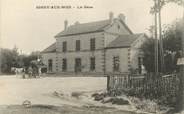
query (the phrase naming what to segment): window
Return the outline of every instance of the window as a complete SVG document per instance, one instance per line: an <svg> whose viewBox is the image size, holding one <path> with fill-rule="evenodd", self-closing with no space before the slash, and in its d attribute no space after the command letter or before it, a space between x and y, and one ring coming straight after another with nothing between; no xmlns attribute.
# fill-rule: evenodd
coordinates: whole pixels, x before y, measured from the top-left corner
<svg viewBox="0 0 184 114"><path fill-rule="evenodd" d="M93 39L90 39L90 50L95 50L95 38L91 38Z"/></svg>
<svg viewBox="0 0 184 114"><path fill-rule="evenodd" d="M53 63L52 59L49 59L48 62L48 71L51 72L52 72L52 67Z"/></svg>
<svg viewBox="0 0 184 114"><path fill-rule="evenodd" d="M63 43L63 52L66 52L67 50L67 42L65 40Z"/></svg>
<svg viewBox="0 0 184 114"><path fill-rule="evenodd" d="M142 60L141 57L138 57L138 71L140 75L142 72L142 67L141 69L142 64Z"/></svg>
<svg viewBox="0 0 184 114"><path fill-rule="evenodd" d="M80 40L76 40L76 51L80 51Z"/></svg>
<svg viewBox="0 0 184 114"><path fill-rule="evenodd" d="M62 71L66 71L67 69L67 59L63 59L62 63L63 61L62 67Z"/></svg>
<svg viewBox="0 0 184 114"><path fill-rule="evenodd" d="M76 58L75 61L75 70L76 74L77 72L81 72L82 70L82 65L81 58Z"/></svg>
<svg viewBox="0 0 184 114"><path fill-rule="evenodd" d="M115 56L114 58L113 56L113 71L119 71L120 61L119 60L119 56Z"/></svg>
<svg viewBox="0 0 184 114"><path fill-rule="evenodd" d="M95 70L95 57L91 57L90 60L90 70L93 71Z"/></svg>

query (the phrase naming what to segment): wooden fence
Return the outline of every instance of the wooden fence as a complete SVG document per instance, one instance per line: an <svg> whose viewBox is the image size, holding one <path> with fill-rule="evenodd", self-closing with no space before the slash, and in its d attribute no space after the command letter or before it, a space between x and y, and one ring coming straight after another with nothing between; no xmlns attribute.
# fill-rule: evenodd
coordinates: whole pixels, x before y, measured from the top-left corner
<svg viewBox="0 0 184 114"><path fill-rule="evenodd" d="M122 92L127 92L131 95L138 96L142 96L152 98L156 98L164 96L176 96L177 92L178 94L179 84L179 80L176 74L162 76L158 78L153 78L153 76L141 76L127 75L118 74L114 75L108 76L107 81L108 79L107 87L109 92L114 95L118 94Z"/></svg>

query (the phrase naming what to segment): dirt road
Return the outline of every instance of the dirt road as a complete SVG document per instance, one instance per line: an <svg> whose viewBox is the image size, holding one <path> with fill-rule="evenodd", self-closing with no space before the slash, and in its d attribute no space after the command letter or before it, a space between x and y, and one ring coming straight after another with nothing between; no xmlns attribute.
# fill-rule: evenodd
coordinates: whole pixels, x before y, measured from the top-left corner
<svg viewBox="0 0 184 114"><path fill-rule="evenodd" d="M0 76L0 114L112 114L137 114L129 111L135 111L130 105L124 106L112 106L112 104L108 105L109 104L105 105L99 102L95 101L91 98L91 94L100 91L106 91L106 77L43 77L36 79L21 79L20 77L12 76ZM25 108L21 106L24 100L30 100L33 108ZM78 98L73 97L72 95L75 91L83 94ZM57 98L56 92L61 94L64 96ZM42 105L36 105L40 103ZM128 111L121 111L126 110Z"/></svg>
<svg viewBox="0 0 184 114"><path fill-rule="evenodd" d="M118 110L114 108L104 107L76 107L67 105L63 106L59 106L43 105L35 105L30 108L26 108L22 106L14 105L10 106L0 106L0 114L145 114L143 113L137 113L128 111Z"/></svg>

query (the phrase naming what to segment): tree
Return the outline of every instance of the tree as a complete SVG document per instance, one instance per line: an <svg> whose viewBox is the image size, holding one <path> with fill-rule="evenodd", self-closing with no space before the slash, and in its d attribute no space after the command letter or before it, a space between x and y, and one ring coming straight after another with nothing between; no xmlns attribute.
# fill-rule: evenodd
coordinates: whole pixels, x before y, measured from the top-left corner
<svg viewBox="0 0 184 114"><path fill-rule="evenodd" d="M1 64L0 66L2 73L9 73L7 74L11 73L11 67L17 67L21 68L22 67L27 67L25 68L29 67L32 60L37 60L39 56L40 58L41 56L39 51L33 52L29 55L21 54L18 53L18 48L16 46L12 49L7 49L3 48L2 47L0 56L1 60Z"/></svg>
<svg viewBox="0 0 184 114"><path fill-rule="evenodd" d="M167 71L178 71L179 69L177 65L177 59L181 57L182 46L181 41L182 43L182 30L184 29L181 29L181 25L184 27L184 25L181 24L182 22L182 20L178 21L176 21L175 24L171 25L172 26L167 26L165 30L164 31L163 40L164 40L163 44L164 42L164 48L165 52L164 53L166 57L165 56L166 60L165 63L167 67L166 68ZM167 59L170 57L171 60Z"/></svg>
<svg viewBox="0 0 184 114"><path fill-rule="evenodd" d="M1 55L0 56L1 60L1 64L0 68L1 66L1 71L4 73L11 73L11 67L18 65L17 64L17 60L16 59L18 58L18 54L15 50L7 49L1 49Z"/></svg>
<svg viewBox="0 0 184 114"><path fill-rule="evenodd" d="M175 3L179 5L179 6L183 6L184 5L184 1L182 0L158 0L160 1L159 5L160 3L159 7L157 4L155 7L155 5L151 7L150 13L152 14L157 11L159 10L157 9L161 9L169 3ZM157 0L151 0L155 2L155 1L159 1Z"/></svg>
<svg viewBox="0 0 184 114"><path fill-rule="evenodd" d="M29 55L24 55L23 59L24 67L28 68L31 64L30 62L33 60L37 60L38 55L31 54Z"/></svg>
<svg viewBox="0 0 184 114"><path fill-rule="evenodd" d="M162 9L166 4L171 2L176 3L179 5L184 5L184 1L182 0L152 0L154 1L154 5L151 8L150 13L153 14L154 14L155 20L154 18L155 24L155 29L154 34L155 32L154 38L159 40L155 40L155 56L154 54L155 58L155 75L158 75L158 71L159 72L163 73L165 69L164 60L164 54L163 45L162 30L161 15L161 11ZM160 65L159 63L160 61Z"/></svg>
<svg viewBox="0 0 184 114"><path fill-rule="evenodd" d="M180 24L182 23L182 20L180 20L170 25L166 25L163 30L163 35L164 53L164 57L165 69L165 73L170 73L176 71L178 71L178 66L176 65L177 61L178 58L181 57L181 48L182 30L184 30L180 28L183 26L184 28L184 25ZM150 38L142 45L141 49L144 53L144 58L143 63L145 67L148 72L154 72L155 70L154 64L155 60L154 53L154 45L155 39L151 38ZM151 33L154 28L152 25L149 30L150 30Z"/></svg>
<svg viewBox="0 0 184 114"><path fill-rule="evenodd" d="M154 72L155 71L154 66L154 59L155 61L154 56L154 40L155 39L151 38L149 39L142 45L141 50L142 50L144 55L143 64L145 67L146 71L150 73L150 72Z"/></svg>

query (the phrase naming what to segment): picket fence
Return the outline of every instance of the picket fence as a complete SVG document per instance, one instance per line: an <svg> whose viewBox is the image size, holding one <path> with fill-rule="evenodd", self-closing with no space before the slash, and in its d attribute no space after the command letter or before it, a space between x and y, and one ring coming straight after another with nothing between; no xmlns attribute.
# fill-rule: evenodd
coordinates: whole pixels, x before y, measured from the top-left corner
<svg viewBox="0 0 184 114"><path fill-rule="evenodd" d="M119 74L113 74L115 75L111 75L107 76L107 88L109 92L110 93L114 95L118 94L122 92L126 92L126 91L130 94L136 96L142 96L150 98L156 98L169 95L170 96L176 96L178 92L179 88L179 79L177 74L168 75L162 76L160 76L156 78L155 79L153 75L146 76L142 75L137 75Z"/></svg>

